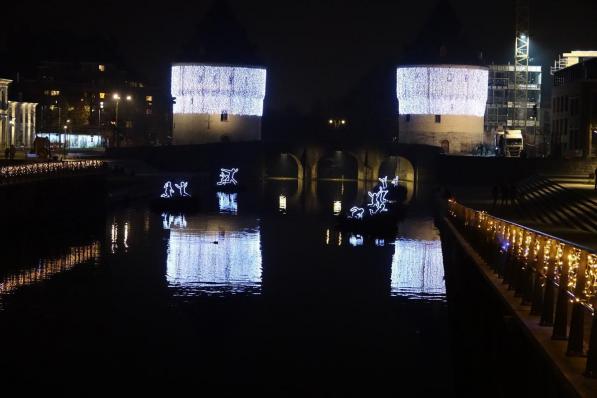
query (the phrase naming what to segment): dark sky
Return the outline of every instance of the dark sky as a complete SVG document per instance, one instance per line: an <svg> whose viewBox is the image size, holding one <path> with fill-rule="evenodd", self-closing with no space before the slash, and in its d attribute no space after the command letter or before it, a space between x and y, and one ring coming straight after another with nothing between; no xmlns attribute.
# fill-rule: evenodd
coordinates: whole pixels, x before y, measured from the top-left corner
<svg viewBox="0 0 597 398"><path fill-rule="evenodd" d="M362 78L382 62L398 58L405 45L412 42L427 20L429 13L438 1L429 0L407 1L356 0L340 1L279 1L275 2L228 0L268 67L270 86L269 101L276 109L291 105L308 110L313 103L330 101L346 95ZM149 1L138 2L114 1L44 2L40 4L25 2L10 6L9 13L13 25L0 43L13 42L23 32L29 32L31 39L48 47L70 45L69 37L100 34L113 36L126 63L155 82L165 81L164 66L174 59L181 46L195 30L211 1L191 1L171 0L153 4ZM563 2L533 0L531 8L532 56L545 66L544 81L549 80L548 67L559 52L575 49L597 49L597 29L594 22L597 15L597 0L574 0ZM488 62L507 62L513 51L514 33L514 1L451 0L451 3L459 16L472 45L483 51ZM49 34L59 28L65 31L59 37Z"/></svg>

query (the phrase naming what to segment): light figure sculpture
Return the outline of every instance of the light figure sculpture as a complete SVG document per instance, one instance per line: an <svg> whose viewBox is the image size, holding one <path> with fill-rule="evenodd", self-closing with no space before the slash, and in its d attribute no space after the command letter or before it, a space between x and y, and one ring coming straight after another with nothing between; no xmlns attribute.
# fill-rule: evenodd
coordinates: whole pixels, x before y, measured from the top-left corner
<svg viewBox="0 0 597 398"><path fill-rule="evenodd" d="M286 212L287 206L287 199L285 195L280 195L279 198L279 210L282 212Z"/></svg>
<svg viewBox="0 0 597 398"><path fill-rule="evenodd" d="M395 187L397 187L399 184L399 177L397 176L395 176L394 179L391 180L391 184Z"/></svg>
<svg viewBox="0 0 597 398"><path fill-rule="evenodd" d="M364 212L364 210L366 209L355 206L354 206L350 209L351 215L350 214L349 218L359 219L359 220L363 218Z"/></svg>
<svg viewBox="0 0 597 398"><path fill-rule="evenodd" d="M172 198L174 193L175 193L174 188L173 190L171 181L167 181L164 185L163 187L164 191L160 196L162 198Z"/></svg>
<svg viewBox="0 0 597 398"><path fill-rule="evenodd" d="M234 177L236 173L237 173L239 169L238 168L234 168L228 169L222 168L221 167L219 176L221 180L217 182L218 187L219 186L229 185L233 185L237 186L238 182Z"/></svg>
<svg viewBox="0 0 597 398"><path fill-rule="evenodd" d="M266 87L266 69L250 67L220 66L197 64L174 64L171 70L171 95L177 99L173 107L173 114L219 114L223 112L232 115L255 116L262 116Z"/></svg>
<svg viewBox="0 0 597 398"><path fill-rule="evenodd" d="M159 196L162 198L169 199L174 197L176 192L173 187L173 185L179 190L179 197L188 197L192 196L185 191L188 185L188 181L182 181L178 184L174 184L170 181L167 181L163 187L163 193Z"/></svg>
<svg viewBox="0 0 597 398"><path fill-rule="evenodd" d="M488 69L472 66L448 65L437 65L435 66L413 66L397 68L397 95L399 106L399 114L404 115L465 115L483 117L485 113L488 91Z"/></svg>
<svg viewBox="0 0 597 398"><path fill-rule="evenodd" d="M179 191L180 196L183 197L189 197L192 195L189 195L186 191L186 187L188 186L188 182L184 181L182 181L178 184L175 184L175 186Z"/></svg>
<svg viewBox="0 0 597 398"><path fill-rule="evenodd" d="M366 205L369 207L369 214L373 215L384 212L387 212L386 204L387 202L386 196L389 190L384 189L380 186L376 192L367 192L371 202Z"/></svg>

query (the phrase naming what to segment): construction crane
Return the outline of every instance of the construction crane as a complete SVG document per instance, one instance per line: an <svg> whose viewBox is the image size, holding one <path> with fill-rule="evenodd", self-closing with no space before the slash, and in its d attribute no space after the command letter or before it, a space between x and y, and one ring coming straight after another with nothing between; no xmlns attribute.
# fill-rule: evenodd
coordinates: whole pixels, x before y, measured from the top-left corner
<svg viewBox="0 0 597 398"><path fill-rule="evenodd" d="M530 33L529 23L530 9L530 0L516 0L516 23L515 54L514 58L515 62L514 83L514 111L515 115L514 119L518 124L514 127L519 127L525 135L528 134L527 126L528 124L528 96L529 74L529 55ZM535 143L533 136L533 145ZM530 141L525 138L525 141Z"/></svg>

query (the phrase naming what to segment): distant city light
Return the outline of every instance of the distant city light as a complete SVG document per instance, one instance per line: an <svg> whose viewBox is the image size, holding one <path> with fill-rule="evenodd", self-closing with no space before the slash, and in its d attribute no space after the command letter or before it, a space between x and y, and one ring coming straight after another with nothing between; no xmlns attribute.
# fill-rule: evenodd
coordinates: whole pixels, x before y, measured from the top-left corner
<svg viewBox="0 0 597 398"><path fill-rule="evenodd" d="M173 114L220 114L224 111L230 115L262 116L263 110L263 103L266 91L266 69L246 67L218 66L195 64L188 64L184 65L173 65L171 71L171 95L177 99L173 109Z"/></svg>
<svg viewBox="0 0 597 398"><path fill-rule="evenodd" d="M397 96L399 104L399 114L404 115L414 114L425 115L466 115L484 117L488 92L488 70L480 67L451 65L438 65L433 66L399 67L397 71Z"/></svg>

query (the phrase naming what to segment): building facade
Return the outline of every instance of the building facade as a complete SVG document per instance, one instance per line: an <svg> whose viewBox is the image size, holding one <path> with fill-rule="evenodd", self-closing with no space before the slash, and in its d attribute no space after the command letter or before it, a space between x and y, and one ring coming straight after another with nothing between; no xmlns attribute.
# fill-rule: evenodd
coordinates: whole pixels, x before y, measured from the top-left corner
<svg viewBox="0 0 597 398"><path fill-rule="evenodd" d="M94 147L113 146L157 145L169 143L171 134L170 97L159 89L129 76L127 72L111 64L87 62L41 62L29 76L16 75L11 88L11 98L20 101L24 98L36 101L39 105L36 113L39 132L48 136L63 136L55 141L57 146L66 146L70 143L86 143L82 148L69 147L72 149L86 149L92 142ZM67 140L65 136L73 136L72 140Z"/></svg>
<svg viewBox="0 0 597 398"><path fill-rule="evenodd" d="M552 154L556 156L589 158L597 156L597 58L592 58L554 72L554 81L552 93Z"/></svg>
<svg viewBox="0 0 597 398"><path fill-rule="evenodd" d="M489 65L488 98L484 124L484 129L487 134L486 142L491 141L496 131L502 131L506 129L518 129L522 130L526 148L535 148L539 151L538 146L545 141L541 136L543 132L541 128L541 98L542 76L541 66L528 66L527 103L526 112L517 111L516 105L515 80L516 71L514 65Z"/></svg>
<svg viewBox="0 0 597 398"><path fill-rule="evenodd" d="M8 88L12 80L0 78L0 148L4 148L8 141L9 123L10 123L9 118L8 93Z"/></svg>
<svg viewBox="0 0 597 398"><path fill-rule="evenodd" d="M398 139L400 143L429 145L441 147L445 153L470 154L483 142L483 117L487 100L488 70L484 67L464 65L421 65L398 67L397 72L397 94L399 110L399 135Z"/></svg>
<svg viewBox="0 0 597 398"><path fill-rule="evenodd" d="M9 101L9 86L12 80L8 79L0 79L0 148L4 148L12 146L22 149L27 149L31 147L36 134L36 111L37 103L29 102Z"/></svg>
<svg viewBox="0 0 597 398"><path fill-rule="evenodd" d="M200 144L222 142L255 141L261 140L261 121L266 90L266 72L264 68L196 63L178 63L172 65L171 86L171 94L174 99L173 112L173 143L177 145Z"/></svg>

